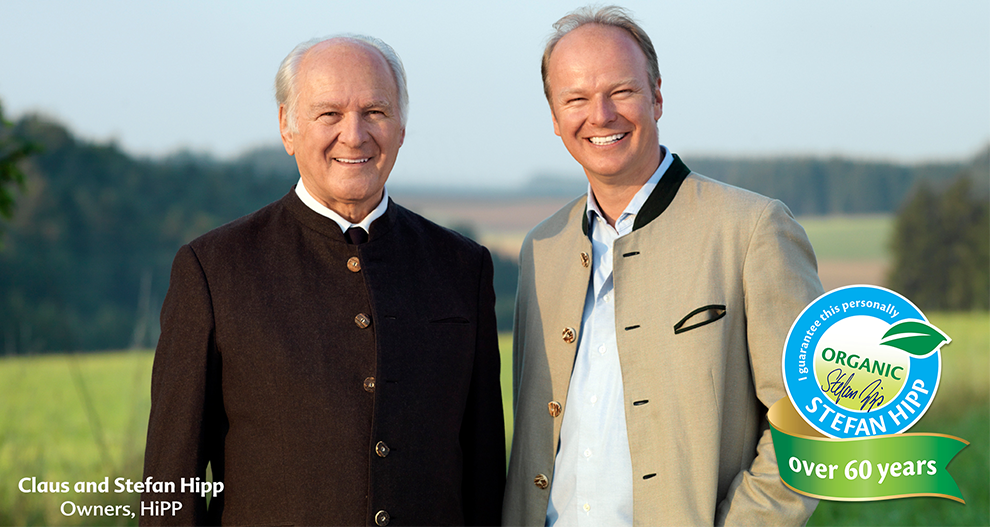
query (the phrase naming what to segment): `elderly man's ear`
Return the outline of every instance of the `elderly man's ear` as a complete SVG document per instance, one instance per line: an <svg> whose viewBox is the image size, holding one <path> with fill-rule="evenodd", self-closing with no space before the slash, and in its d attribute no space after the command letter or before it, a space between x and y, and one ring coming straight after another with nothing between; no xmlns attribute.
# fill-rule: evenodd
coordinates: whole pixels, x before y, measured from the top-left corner
<svg viewBox="0 0 990 527"><path fill-rule="evenodd" d="M279 110L279 123L280 135L285 149L289 156L295 155L292 141L293 137L288 124L288 115L286 105L280 105Z"/></svg>

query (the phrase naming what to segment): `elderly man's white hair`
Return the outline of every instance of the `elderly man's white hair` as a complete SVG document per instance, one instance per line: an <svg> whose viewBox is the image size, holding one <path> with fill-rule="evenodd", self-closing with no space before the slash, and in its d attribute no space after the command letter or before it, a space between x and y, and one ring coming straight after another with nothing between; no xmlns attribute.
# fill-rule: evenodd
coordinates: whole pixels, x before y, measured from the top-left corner
<svg viewBox="0 0 990 527"><path fill-rule="evenodd" d="M286 107L288 126L293 132L297 131L295 107L297 92L295 84L300 62L305 54L316 45L329 40L344 39L366 44L376 49L383 55L395 79L398 93L398 109L402 126L406 124L408 105L408 92L405 71L401 60L392 47L380 39L364 35L348 34L340 34L327 37L313 39L297 45L283 60L277 72L275 80L275 94L277 105Z"/></svg>

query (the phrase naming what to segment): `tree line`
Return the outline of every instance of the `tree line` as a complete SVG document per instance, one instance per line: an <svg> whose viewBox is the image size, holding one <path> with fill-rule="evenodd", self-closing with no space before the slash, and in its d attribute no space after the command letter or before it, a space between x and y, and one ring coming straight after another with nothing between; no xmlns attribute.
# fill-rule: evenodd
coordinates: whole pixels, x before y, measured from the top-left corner
<svg viewBox="0 0 990 527"><path fill-rule="evenodd" d="M928 163L908 165L870 161L860 161L836 157L822 159L806 157L758 159L738 158L703 158L690 160L689 165L693 170L734 185L783 201L795 215L808 216L839 214L884 213L896 212L918 183L924 181L939 185L951 180L965 167L964 163ZM986 189L990 183L984 181L978 185Z"/></svg>
<svg viewBox="0 0 990 527"><path fill-rule="evenodd" d="M297 176L292 159L276 149L260 149L228 162L186 152L155 159L127 155L117 144L81 141L58 122L30 115L5 125L0 112L0 154L8 152L11 145L32 145L30 151L7 164L0 155L0 168L15 167L25 178L23 190L0 179L0 196L16 198L13 219L0 219L0 353L114 349L152 346L158 336L158 312L165 293L172 260L178 247L208 230L253 211L287 194ZM697 159L688 164L697 171L783 200L798 214L895 212L919 181L927 181L931 194L948 187L954 176L968 169L963 162L912 166L833 159L782 159L754 160ZM511 329L517 270L515 262L493 254L500 330ZM988 187L986 172L968 177L969 186L963 193L976 195ZM977 252L975 258L982 258L986 269L986 252ZM471 228L459 229L471 236Z"/></svg>

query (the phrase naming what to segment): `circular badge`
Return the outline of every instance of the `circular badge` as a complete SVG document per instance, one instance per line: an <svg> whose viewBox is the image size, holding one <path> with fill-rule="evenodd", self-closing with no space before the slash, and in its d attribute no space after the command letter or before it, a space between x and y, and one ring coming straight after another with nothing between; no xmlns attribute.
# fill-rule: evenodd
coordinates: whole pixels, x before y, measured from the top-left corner
<svg viewBox="0 0 990 527"><path fill-rule="evenodd" d="M786 391L794 407L807 423L824 435L835 438L857 438L900 433L908 429L922 417L934 399L940 381L941 367L940 347L952 340L927 320L923 313L907 299L895 292L878 286L856 285L836 289L822 295L806 307L792 325L784 347L782 365Z"/></svg>

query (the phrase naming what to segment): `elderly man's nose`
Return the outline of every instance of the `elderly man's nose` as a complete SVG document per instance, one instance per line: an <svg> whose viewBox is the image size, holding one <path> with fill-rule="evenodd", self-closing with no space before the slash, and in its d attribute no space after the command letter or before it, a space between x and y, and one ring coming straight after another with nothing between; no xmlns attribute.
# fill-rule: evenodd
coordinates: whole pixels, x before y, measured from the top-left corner
<svg viewBox="0 0 990 527"><path fill-rule="evenodd" d="M369 137L366 123L358 116L349 113L340 123L341 128L340 133L339 140L345 144L352 146L358 146L364 143Z"/></svg>

